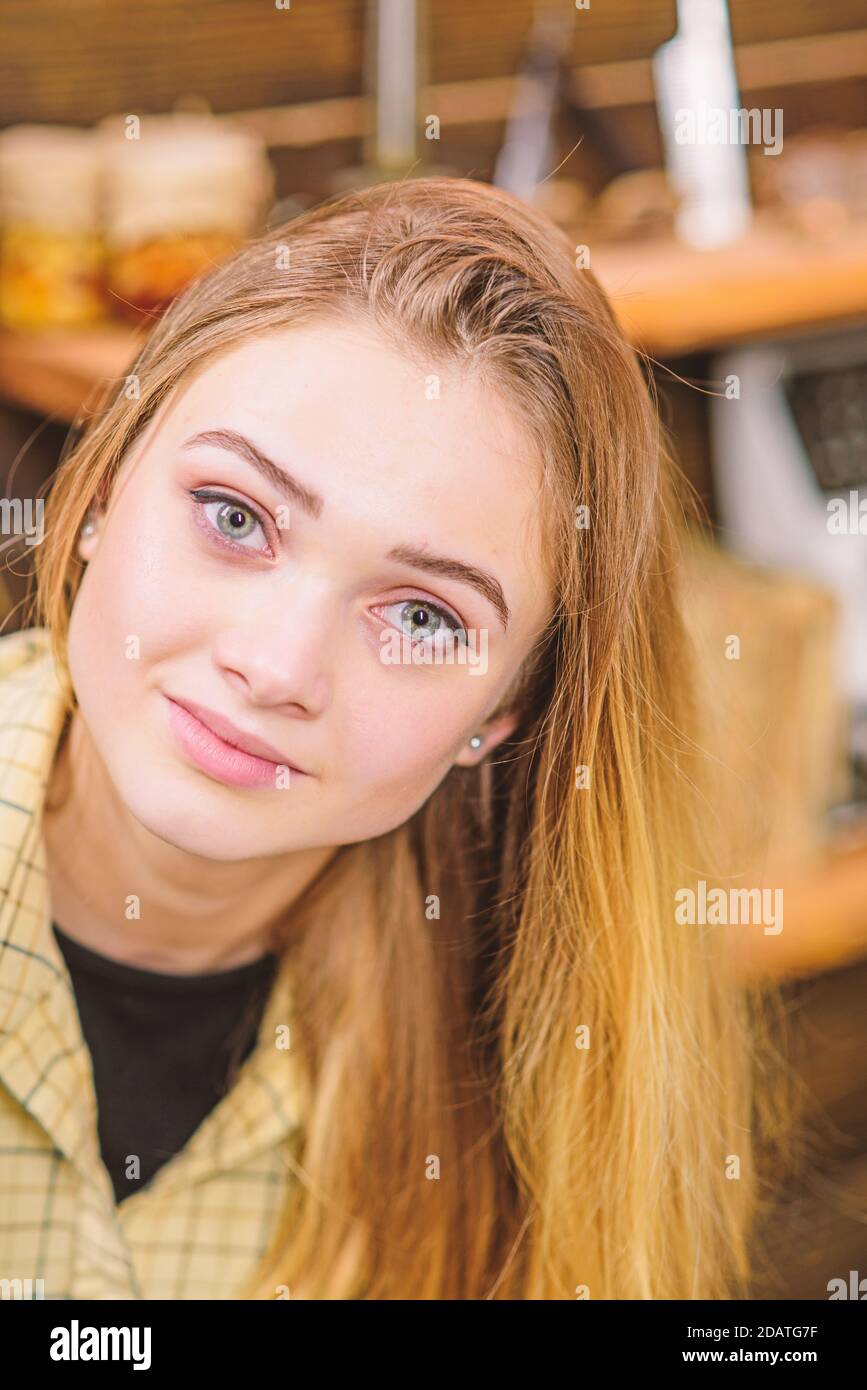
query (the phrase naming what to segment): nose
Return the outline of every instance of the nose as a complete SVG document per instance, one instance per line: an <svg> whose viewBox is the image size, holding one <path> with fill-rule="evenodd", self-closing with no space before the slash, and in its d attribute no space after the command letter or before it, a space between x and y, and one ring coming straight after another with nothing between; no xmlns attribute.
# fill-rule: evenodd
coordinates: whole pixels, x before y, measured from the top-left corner
<svg viewBox="0 0 867 1390"><path fill-rule="evenodd" d="M283 709L296 717L317 718L328 708L333 680L327 666L329 659L327 598L299 592L288 594L284 590L279 603L264 604L220 632L213 649L213 659L226 680L252 704ZM330 612L330 622L336 622L335 614Z"/></svg>

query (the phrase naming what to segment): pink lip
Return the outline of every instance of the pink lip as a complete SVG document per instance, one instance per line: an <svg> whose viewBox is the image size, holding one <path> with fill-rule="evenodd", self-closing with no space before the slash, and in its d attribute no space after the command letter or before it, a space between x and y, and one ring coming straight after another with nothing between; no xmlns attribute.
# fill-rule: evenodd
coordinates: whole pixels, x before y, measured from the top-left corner
<svg viewBox="0 0 867 1390"><path fill-rule="evenodd" d="M275 749L261 740L242 734L228 720L192 702L183 702L167 696L168 718L173 733L182 750L201 769L219 780L229 784L248 787L275 785L278 766L289 768L290 779L309 775L292 765Z"/></svg>

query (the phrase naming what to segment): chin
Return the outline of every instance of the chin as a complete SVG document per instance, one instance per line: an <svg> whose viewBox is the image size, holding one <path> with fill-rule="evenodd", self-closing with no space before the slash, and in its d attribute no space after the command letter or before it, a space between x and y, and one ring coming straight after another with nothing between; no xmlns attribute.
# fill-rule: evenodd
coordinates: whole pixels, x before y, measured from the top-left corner
<svg viewBox="0 0 867 1390"><path fill-rule="evenodd" d="M245 800L243 794L194 773L188 776L183 769L178 776L162 771L152 784L118 788L129 814L153 836L185 853L216 862L236 862L278 855L314 847L308 836L293 837L290 821L283 826L283 842L274 843L275 823L273 809L263 814Z"/></svg>
<svg viewBox="0 0 867 1390"><path fill-rule="evenodd" d="M208 788L196 787L184 776L172 776L161 770L159 776L138 777L134 785L126 785L126 779L117 785L117 790L129 814L148 832L165 843L190 854L215 860L231 860L243 857L238 829L238 816L224 805L220 807L209 802ZM220 788L214 786L214 791L219 795Z"/></svg>

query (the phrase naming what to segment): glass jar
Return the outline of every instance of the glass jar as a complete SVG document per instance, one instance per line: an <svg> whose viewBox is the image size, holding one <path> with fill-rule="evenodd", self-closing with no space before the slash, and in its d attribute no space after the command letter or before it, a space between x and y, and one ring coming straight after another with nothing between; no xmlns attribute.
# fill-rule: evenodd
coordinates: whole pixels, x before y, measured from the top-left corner
<svg viewBox="0 0 867 1390"><path fill-rule="evenodd" d="M162 116L110 117L99 124L104 151L108 290L117 313L136 320L162 310L190 281L232 253L261 228L274 192L274 177L262 139L230 126L217 116L175 113Z"/></svg>
<svg viewBox="0 0 867 1390"><path fill-rule="evenodd" d="M86 325L104 318L106 310L103 283L104 249L100 225L100 148L94 131L72 127L44 125L17 125L0 132L0 321L8 327L30 329Z"/></svg>

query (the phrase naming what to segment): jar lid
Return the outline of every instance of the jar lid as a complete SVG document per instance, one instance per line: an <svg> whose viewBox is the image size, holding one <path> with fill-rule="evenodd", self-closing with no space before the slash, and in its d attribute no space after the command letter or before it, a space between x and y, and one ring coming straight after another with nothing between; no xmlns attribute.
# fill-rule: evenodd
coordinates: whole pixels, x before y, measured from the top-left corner
<svg viewBox="0 0 867 1390"><path fill-rule="evenodd" d="M100 223L101 149L95 130L59 125L20 124L0 132L0 215L5 223L26 222L60 232L98 232Z"/></svg>
<svg viewBox="0 0 867 1390"><path fill-rule="evenodd" d="M128 245L154 236L215 231L245 235L252 230L273 196L274 177L263 140L251 133L240 130L214 116L175 112L166 116L144 116L133 126L129 117L112 116L98 125L104 160L107 236L114 245Z"/></svg>

